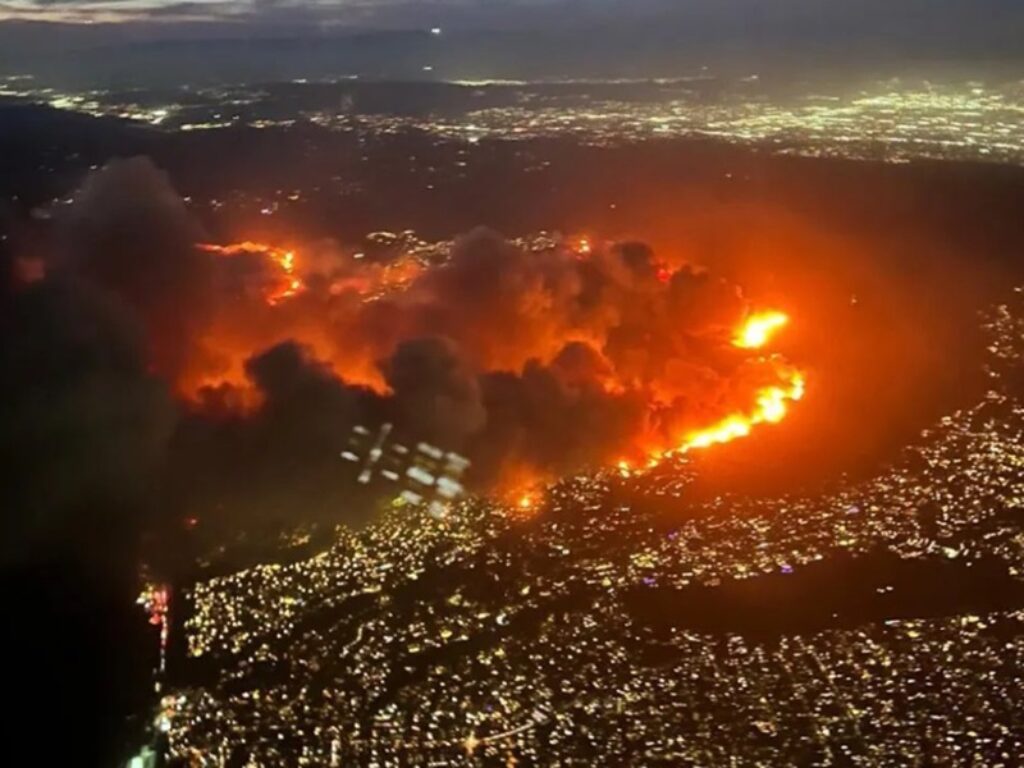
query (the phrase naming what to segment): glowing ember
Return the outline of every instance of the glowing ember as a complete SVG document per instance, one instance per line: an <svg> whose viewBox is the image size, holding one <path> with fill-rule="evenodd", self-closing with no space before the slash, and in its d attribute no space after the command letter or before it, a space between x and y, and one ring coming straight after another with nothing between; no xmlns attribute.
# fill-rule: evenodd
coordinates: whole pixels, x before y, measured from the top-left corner
<svg viewBox="0 0 1024 768"><path fill-rule="evenodd" d="M758 349L762 347L769 341L776 331L788 324L789 319L786 314L776 311L752 314L738 331L733 341L734 346L746 349Z"/></svg>
<svg viewBox="0 0 1024 768"><path fill-rule="evenodd" d="M266 299L269 304L274 305L299 293L303 287L303 283L296 274L295 252L266 244L248 241L224 245L200 243L196 246L201 250L218 255L228 257L250 254L265 255L281 270L281 280L267 291Z"/></svg>

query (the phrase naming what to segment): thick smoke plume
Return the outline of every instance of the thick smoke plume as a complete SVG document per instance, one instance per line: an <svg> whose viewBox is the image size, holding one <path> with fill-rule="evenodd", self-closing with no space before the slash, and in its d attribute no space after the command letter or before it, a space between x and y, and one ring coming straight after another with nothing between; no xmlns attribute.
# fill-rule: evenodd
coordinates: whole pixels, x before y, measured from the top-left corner
<svg viewBox="0 0 1024 768"><path fill-rule="evenodd" d="M162 173L144 159L117 161L87 178L58 223L60 237L42 280L14 287L16 303L35 301L37 317L16 320L66 329L86 350L68 350L103 371L60 369L63 389L53 398L86 398L102 415L85 427L104 431L95 441L132 454L130 463L99 453L86 466L93 482L106 482L111 465L123 476L156 476L172 506L197 514L234 507L286 518L294 512L343 508L346 494L337 455L353 425L392 422L401 434L463 452L473 461L471 481L479 488L509 487L536 478L677 447L687 433L749 405L758 389L780 382L780 361L732 344L732 333L750 310L738 288L697 269L668 265L642 243L530 248L481 229L456 239L444 264L426 266L405 255L384 264L339 247L298 243L213 245ZM80 308L86 297L98 297L103 311ZM60 294L49 309L36 294ZM156 468L143 474L136 465L144 459Z"/></svg>

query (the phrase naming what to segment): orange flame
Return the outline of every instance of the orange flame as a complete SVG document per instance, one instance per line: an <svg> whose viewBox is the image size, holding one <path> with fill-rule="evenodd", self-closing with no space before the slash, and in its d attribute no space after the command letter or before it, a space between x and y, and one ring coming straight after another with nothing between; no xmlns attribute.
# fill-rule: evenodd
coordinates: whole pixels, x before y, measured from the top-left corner
<svg viewBox="0 0 1024 768"><path fill-rule="evenodd" d="M709 426L676 436L670 446L661 441L657 451L649 451L650 445L638 449L638 455L630 455L637 463L624 460L616 462L615 468L623 478L656 466L667 456L726 443L749 436L759 424L776 424L785 419L792 404L801 400L805 391L805 376L778 359L763 357L758 360L774 367L777 383L756 390L752 407L729 414ZM198 243L196 248L225 258L249 254L269 259L278 270L270 285L262 290L267 305L275 306L297 295L306 288L298 272L295 251L259 242L244 241L230 244ZM408 257L364 274L348 275L335 281L330 288L332 294L353 291L368 301L390 291L403 290L415 282L424 268L415 258ZM760 351L791 321L787 314L776 309L751 313L735 331L731 338L731 345L740 350ZM540 500L534 491L523 492L523 487L535 487L536 477L526 483L515 483L516 491L505 497L510 506L525 514L535 510ZM351 361L343 367L346 379L371 386L377 384L373 370L356 369ZM570 247L581 259L594 253L594 245L588 237L570 240ZM244 355L236 355L232 376L222 375L213 384L245 380L240 372ZM657 264L656 278L664 283L670 281L674 273L666 264ZM613 394L626 390L623 384L610 379L602 382L606 392ZM192 381L192 386L183 385L184 390L195 390L199 387ZM325 344L324 357L330 357L330 344ZM212 384L204 379L199 386Z"/></svg>
<svg viewBox="0 0 1024 768"><path fill-rule="evenodd" d="M678 450L682 452L729 442L735 439L748 436L754 427L760 424L781 422L788 412L788 404L802 399L805 389L805 379L800 372L792 372L784 385L760 388L755 399L756 405L749 413L731 415L710 427L690 433Z"/></svg>
<svg viewBox="0 0 1024 768"><path fill-rule="evenodd" d="M789 371L783 374L784 383L759 389L756 394L754 407L748 412L731 414L715 424L688 434L675 451L682 453L697 449L725 443L748 436L757 425L780 423L788 413L790 403L800 401L805 393L805 377L800 371ZM775 332L789 323L789 316L776 310L752 314L736 332L733 338L733 346L745 349L760 349L770 341ZM651 463L656 465L660 457L653 457Z"/></svg>
<svg viewBox="0 0 1024 768"><path fill-rule="evenodd" d="M578 260L586 260L594 253L594 246L592 241L587 235L582 235L577 237L573 237L566 240L565 244Z"/></svg>
<svg viewBox="0 0 1024 768"><path fill-rule="evenodd" d="M738 330L733 340L734 346L745 349L759 349L769 342L776 331L788 324L789 318L786 314L778 311L769 311L751 315Z"/></svg>
<svg viewBox="0 0 1024 768"><path fill-rule="evenodd" d="M295 252L267 244L247 241L225 245L202 243L196 244L200 250L222 256L229 257L245 254L264 254L280 268L282 275L280 283L267 291L266 298L268 304L275 305L298 294L304 286L300 278L296 275Z"/></svg>

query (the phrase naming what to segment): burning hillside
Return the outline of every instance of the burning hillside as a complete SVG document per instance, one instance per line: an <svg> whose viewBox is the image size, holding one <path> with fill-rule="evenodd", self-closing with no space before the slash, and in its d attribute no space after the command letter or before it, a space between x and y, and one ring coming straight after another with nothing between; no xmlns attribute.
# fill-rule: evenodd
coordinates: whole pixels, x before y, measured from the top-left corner
<svg viewBox="0 0 1024 768"><path fill-rule="evenodd" d="M264 395L245 363L257 353L282 342L296 343L338 380L363 387L398 406L398 421L414 433L463 449L486 438L494 415L527 415L543 421L542 401L545 387L551 406L587 407L576 429L600 439L610 417L618 437L580 460L600 463L622 453L657 457L745 437L758 424L778 423L804 392L804 376L779 356L763 353L790 318L779 311L750 312L739 291L689 267L669 268L642 244L595 245L587 238L533 249L481 230L451 243L442 265L410 267L407 255L389 264L368 262L337 249L304 265L302 251L249 242L226 245L199 244L200 251L229 259L247 256L261 278L256 290L234 291L243 300L218 304L194 359L206 365L178 381L184 396L200 404L225 397L236 403L260 403ZM531 475L546 473L544 462L527 460ZM217 259L215 267L229 273L236 265Z"/></svg>
<svg viewBox="0 0 1024 768"><path fill-rule="evenodd" d="M358 249L320 243L213 243L158 171L146 161L116 162L86 180L67 219L72 235L49 265L46 279L22 286L28 292L59 281L98 292L138 323L147 370L176 393L180 418L170 445L170 466L197 497L187 501L198 508L249 501L284 508L296 502L327 504L341 493L335 487L337 448L353 424L389 421L411 438L428 441L470 456L475 487L522 487L526 482L620 460L647 464L671 453L706 447L746 436L758 425L778 423L804 392L804 374L772 348L789 317L780 311L755 311L739 287L691 265L669 263L640 242L601 243L589 238L510 241L482 228L436 248L430 259L408 251L370 257Z"/></svg>

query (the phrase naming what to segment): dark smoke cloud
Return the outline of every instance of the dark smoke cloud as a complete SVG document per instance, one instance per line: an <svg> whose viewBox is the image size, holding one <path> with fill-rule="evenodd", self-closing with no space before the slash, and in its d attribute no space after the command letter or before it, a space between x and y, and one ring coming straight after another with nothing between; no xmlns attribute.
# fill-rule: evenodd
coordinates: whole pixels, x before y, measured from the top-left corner
<svg viewBox="0 0 1024 768"><path fill-rule="evenodd" d="M149 333L171 327L156 324L157 315L145 316L135 299L144 296L161 303L163 287L144 284L144 269L135 269L127 283L121 283L104 249L123 257L129 250L117 241L119 225L138 235L136 259L146 260L144 227L133 229L124 212L107 219L104 228L80 219L66 225L84 236L82 249L69 247L45 270L26 274L12 258L0 265L7 277L0 289L0 458L5 472L0 492L0 597L9 631L0 640L0 653L25 669L9 695L19 703L8 725L28 744L37 743L44 723L60 722L80 765L110 765L122 761L118 739L129 712L143 711L151 686L145 658L138 650L153 642L132 603L138 588L138 557L142 530L153 527L164 511L157 494L166 465L168 441L174 430L177 416L165 382L150 373L153 349ZM99 216L103 205L89 194L89 209ZM175 230L157 229L156 234L174 235Z"/></svg>
<svg viewBox="0 0 1024 768"><path fill-rule="evenodd" d="M381 364L387 384L392 390L396 416L406 429L428 441L445 443L454 447L461 447L466 438L477 433L487 421L477 376L461 357L458 348L450 340L435 337L401 342L392 357Z"/></svg>
<svg viewBox="0 0 1024 768"><path fill-rule="evenodd" d="M82 282L53 278L4 297L0 335L0 433L0 459L5 467L4 504L0 549L6 562L32 553L35 547L71 528L102 526L140 501L163 460L163 447L173 425L173 412L163 384L146 373L147 363L138 330L121 305L95 287Z"/></svg>
<svg viewBox="0 0 1024 768"><path fill-rule="evenodd" d="M8 398L25 445L24 464L45 475L48 465L36 455L62 431L79 436L62 442L68 447L55 474L77 479L23 495L44 507L61 507L68 498L85 498L82 482L113 491L158 485L160 506L178 516L247 521L345 517L351 486L337 459L353 426L392 422L404 440L424 440L468 454L474 465L470 479L479 489L570 471L670 443L680 432L723 415L772 374L730 348L728 335L747 308L735 287L691 268L671 268L643 243L626 243L581 254L566 246L534 252L483 228L457 239L444 267L408 271L401 290L391 290L387 268L339 250L297 253L305 290L278 304L267 303L268 290L281 284L281 265L268 253L215 254L194 246L205 236L163 173L145 159L116 160L84 181L69 209L58 217L59 241L43 282L13 288L18 302L36 301L34 315L15 318L15 325L49 328L32 351L9 347L9 366L25 373L5 386L25 389ZM30 395L31 381L46 380L49 388ZM172 407L154 374L178 397Z"/></svg>
<svg viewBox="0 0 1024 768"><path fill-rule="evenodd" d="M223 354L248 354L286 339L298 339L341 380L368 384L380 392L385 416L407 437L470 452L478 487L489 488L511 468L521 475L548 475L614 459L653 446L667 447L681 433L748 403L752 382L763 385L772 368L752 366L729 345L730 334L748 308L737 288L696 269L670 269L643 243L626 243L582 255L567 247L533 251L510 242L493 232L481 228L457 239L444 266L417 273L401 291L381 290L385 279L380 265L366 264L341 254L306 256L301 248L299 264L307 288L298 296L269 309L259 292L233 292L221 299L205 341L215 356L220 339ZM247 383L265 400L268 388L254 376L251 363L245 366ZM227 274L248 271L229 259L218 263L219 281ZM373 425L373 420L353 411L350 419ZM340 441L345 425L335 424Z"/></svg>
<svg viewBox="0 0 1024 768"><path fill-rule="evenodd" d="M484 376L482 382L488 417L487 427L478 437L471 452L474 457L473 477L481 484L514 485L524 477L531 478L541 474L559 474L607 461L618 451L631 444L647 429L648 405L642 393L609 394L599 384L600 378L583 378L584 371L600 373L604 365L598 354L584 345L577 343L567 347L550 367L531 361L522 374L492 373Z"/></svg>
<svg viewBox="0 0 1024 768"><path fill-rule="evenodd" d="M64 240L57 267L105 288L120 297L139 315L146 329L151 364L158 372L171 377L183 367L190 344L209 315L212 273L210 258L193 247L203 232L167 179L146 157L114 161L85 179L62 223Z"/></svg>
<svg viewBox="0 0 1024 768"><path fill-rule="evenodd" d="M178 504L189 514L203 518L225 516L232 521L288 523L311 519L351 519L359 513L348 504L352 493L351 480L342 470L337 456L353 425L359 422L378 423L385 417L382 400L370 391L344 384L326 365L315 359L309 350L289 340L250 359L245 369L261 400L257 409L243 412L222 405L221 392L207 392L205 402L188 412L171 444L170 486L178 490Z"/></svg>

